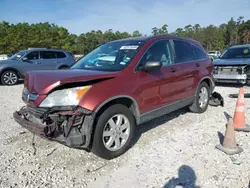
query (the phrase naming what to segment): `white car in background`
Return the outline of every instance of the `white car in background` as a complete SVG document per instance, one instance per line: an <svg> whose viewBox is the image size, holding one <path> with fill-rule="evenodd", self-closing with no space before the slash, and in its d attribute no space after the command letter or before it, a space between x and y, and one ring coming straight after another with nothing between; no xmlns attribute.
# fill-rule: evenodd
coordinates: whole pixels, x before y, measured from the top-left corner
<svg viewBox="0 0 250 188"><path fill-rule="evenodd" d="M7 60L8 59L8 55L4 54L0 54L0 60Z"/></svg>
<svg viewBox="0 0 250 188"><path fill-rule="evenodd" d="M209 51L208 54L211 58L215 59L219 57L221 54L221 52L219 51Z"/></svg>

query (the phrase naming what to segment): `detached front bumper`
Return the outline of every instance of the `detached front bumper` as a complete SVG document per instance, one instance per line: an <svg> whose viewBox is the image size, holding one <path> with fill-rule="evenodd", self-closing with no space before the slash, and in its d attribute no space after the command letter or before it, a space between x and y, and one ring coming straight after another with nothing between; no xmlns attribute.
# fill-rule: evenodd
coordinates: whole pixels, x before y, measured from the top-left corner
<svg viewBox="0 0 250 188"><path fill-rule="evenodd" d="M24 107L20 110L15 112L14 111L13 116L16 122L29 131L43 138L59 142L70 147L79 148L85 148L89 149L90 145L91 138L93 125L93 113L85 109L79 107L73 110L66 110L58 111L58 109L48 109L41 114L41 109L37 108Z"/></svg>
<svg viewBox="0 0 250 188"><path fill-rule="evenodd" d="M25 111L23 110L18 111L14 112L13 116L16 122L31 132L37 134L41 136L46 136L46 132L47 126L42 125L40 124L34 123L25 118Z"/></svg>

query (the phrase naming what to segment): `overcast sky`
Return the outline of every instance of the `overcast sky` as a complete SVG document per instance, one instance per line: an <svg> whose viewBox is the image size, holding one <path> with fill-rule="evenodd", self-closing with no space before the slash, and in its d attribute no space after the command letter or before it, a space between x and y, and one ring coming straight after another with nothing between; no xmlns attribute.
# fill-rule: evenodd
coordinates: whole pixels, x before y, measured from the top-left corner
<svg viewBox="0 0 250 188"><path fill-rule="evenodd" d="M102 30L102 31L110 29L131 32L135 30L138 30L144 34L151 34L151 27L160 27L164 24L168 24L170 32L174 31L179 27L183 27L189 24L194 24L198 23L202 26L206 26L210 24L219 25L226 22L233 16L236 20L239 16L243 16L246 19L250 19L250 0L0 0L0 21L7 21L11 23L24 22L34 23L47 21L67 28L72 33L78 34L92 30Z"/></svg>

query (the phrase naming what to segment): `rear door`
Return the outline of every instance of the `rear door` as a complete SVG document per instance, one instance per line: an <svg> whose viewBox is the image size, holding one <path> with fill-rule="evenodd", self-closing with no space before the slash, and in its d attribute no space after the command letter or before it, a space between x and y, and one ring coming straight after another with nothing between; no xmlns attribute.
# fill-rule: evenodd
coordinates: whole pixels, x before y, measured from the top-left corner
<svg viewBox="0 0 250 188"><path fill-rule="evenodd" d="M187 42L182 40L173 40L173 42L176 58L176 62L175 60L176 66L175 65L176 71L176 78L175 82L179 89L176 93L176 100L180 100L187 99L194 96L195 90L196 92L197 83L196 81L199 76L200 62L196 61L193 49L190 43Z"/></svg>
<svg viewBox="0 0 250 188"><path fill-rule="evenodd" d="M40 57L42 65L44 68L45 69L49 70L50 69L56 69L57 65L57 61L56 54L54 51L48 50L49 51L44 50L46 51L40 51Z"/></svg>
<svg viewBox="0 0 250 188"><path fill-rule="evenodd" d="M55 63L56 63L58 67L67 65L70 66L71 64L69 57L67 57L65 53L61 51L55 51L56 57L56 59Z"/></svg>
<svg viewBox="0 0 250 188"><path fill-rule="evenodd" d="M195 64L200 66L196 68L196 71L198 71L196 75L196 82L195 86L197 87L198 83L199 85L200 80L206 76L211 76L211 74L213 70L213 64L212 64L210 59L207 55L207 54L203 48L197 45L192 44L193 51L195 55Z"/></svg>

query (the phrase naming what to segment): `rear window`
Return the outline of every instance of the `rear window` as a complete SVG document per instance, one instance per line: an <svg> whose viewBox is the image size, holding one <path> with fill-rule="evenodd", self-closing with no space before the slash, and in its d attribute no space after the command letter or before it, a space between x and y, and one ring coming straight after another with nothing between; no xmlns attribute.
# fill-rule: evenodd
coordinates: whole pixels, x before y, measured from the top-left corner
<svg viewBox="0 0 250 188"><path fill-rule="evenodd" d="M52 51L41 51L40 53L40 57L43 59L51 59L56 58L56 56L54 52Z"/></svg>
<svg viewBox="0 0 250 188"><path fill-rule="evenodd" d="M65 58L66 57L65 53L61 52L54 52L56 53L56 57L59 58Z"/></svg>
<svg viewBox="0 0 250 188"><path fill-rule="evenodd" d="M178 63L182 63L191 61L195 60L195 59L194 55L193 50L190 44L188 43L187 42L174 40L174 42L175 52L177 57L177 61Z"/></svg>
<svg viewBox="0 0 250 188"><path fill-rule="evenodd" d="M193 45L192 46L195 56L196 61L197 60L204 59L206 58L206 55L204 51L203 51L199 48Z"/></svg>

